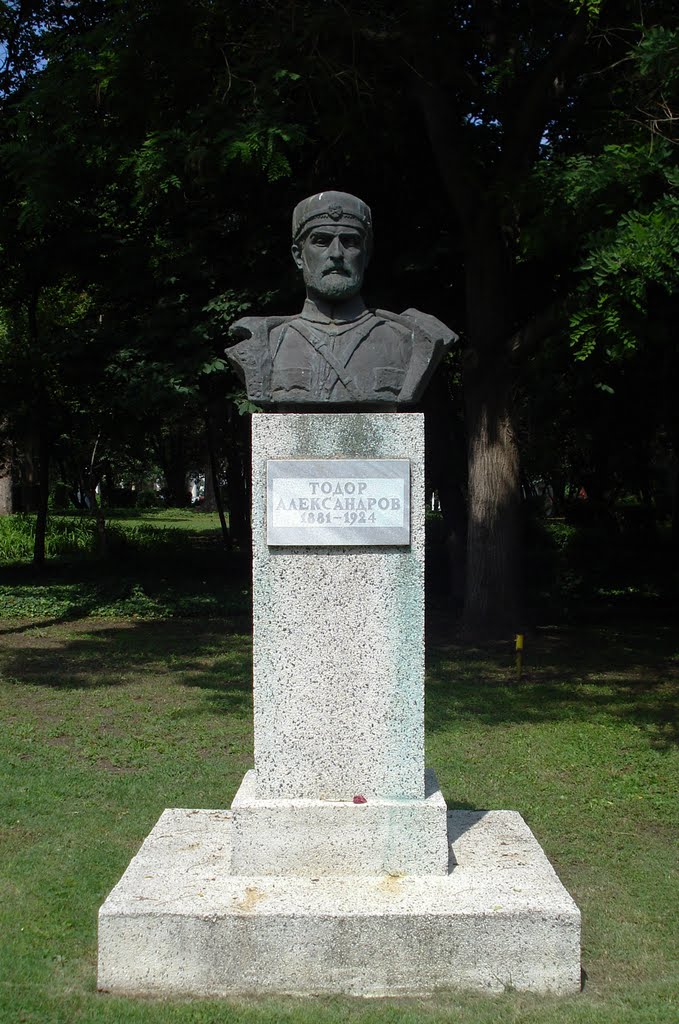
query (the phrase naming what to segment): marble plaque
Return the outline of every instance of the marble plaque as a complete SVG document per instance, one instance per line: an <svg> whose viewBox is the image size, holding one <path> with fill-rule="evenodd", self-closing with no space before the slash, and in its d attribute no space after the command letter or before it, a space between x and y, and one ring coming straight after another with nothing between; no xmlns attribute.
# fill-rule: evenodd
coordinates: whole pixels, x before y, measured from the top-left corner
<svg viewBox="0 0 679 1024"><path fill-rule="evenodd" d="M410 544L410 464L408 460L384 459L371 460L343 459L321 460L267 460L267 543L272 546L403 546Z"/></svg>

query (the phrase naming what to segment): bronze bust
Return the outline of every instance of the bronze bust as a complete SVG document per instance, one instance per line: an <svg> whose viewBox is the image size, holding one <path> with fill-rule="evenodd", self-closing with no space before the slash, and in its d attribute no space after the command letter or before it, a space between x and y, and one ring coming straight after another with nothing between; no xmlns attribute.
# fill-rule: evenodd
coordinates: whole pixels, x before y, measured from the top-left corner
<svg viewBox="0 0 679 1024"><path fill-rule="evenodd" d="M297 204L292 216L292 257L303 274L307 295L301 314L284 317L244 317L231 326L231 334L241 340L225 352L245 383L249 400L264 407L296 408L369 407L380 411L413 404L420 398L443 354L458 337L436 318L410 308L401 314L367 309L359 295L372 247L372 224L369 206L348 193L332 191L314 195Z"/></svg>

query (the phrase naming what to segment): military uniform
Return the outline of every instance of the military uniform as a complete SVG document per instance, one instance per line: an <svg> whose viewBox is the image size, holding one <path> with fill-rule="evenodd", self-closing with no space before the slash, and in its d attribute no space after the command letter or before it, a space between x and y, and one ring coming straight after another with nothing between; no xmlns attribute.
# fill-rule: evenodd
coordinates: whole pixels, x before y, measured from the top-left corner
<svg viewBox="0 0 679 1024"><path fill-rule="evenodd" d="M320 313L308 300L299 316L269 318L247 317L234 324L231 333L242 340L227 351L227 356L243 377L250 400L261 405L304 405L321 403L325 405L392 405L411 404L419 399L441 357L457 336L435 318L411 308L400 315L385 311L365 309L350 321L334 321Z"/></svg>

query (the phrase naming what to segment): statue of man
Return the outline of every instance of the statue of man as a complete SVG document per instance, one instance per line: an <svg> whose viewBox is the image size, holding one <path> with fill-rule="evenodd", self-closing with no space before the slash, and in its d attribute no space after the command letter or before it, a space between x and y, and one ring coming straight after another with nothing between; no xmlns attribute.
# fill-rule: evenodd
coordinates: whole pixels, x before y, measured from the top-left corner
<svg viewBox="0 0 679 1024"><path fill-rule="evenodd" d="M303 275L307 296L302 312L292 317L243 317L232 326L231 333L241 340L225 353L245 382L249 400L266 407L355 407L385 410L414 403L420 398L443 354L458 337L436 318L410 308L401 314L367 309L360 295L364 275L371 253L373 236L370 208L359 199L344 192L328 191L311 196L295 206L292 222L292 256Z"/></svg>

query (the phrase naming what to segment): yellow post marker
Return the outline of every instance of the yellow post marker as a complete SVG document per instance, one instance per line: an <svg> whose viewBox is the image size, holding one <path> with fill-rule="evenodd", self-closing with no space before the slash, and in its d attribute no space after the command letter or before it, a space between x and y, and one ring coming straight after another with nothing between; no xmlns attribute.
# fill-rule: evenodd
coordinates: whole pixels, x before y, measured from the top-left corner
<svg viewBox="0 0 679 1024"><path fill-rule="evenodd" d="M515 645L516 657L515 663L516 667L516 676L517 680L521 680L522 676L523 668L524 638L524 634L518 633L516 637Z"/></svg>

